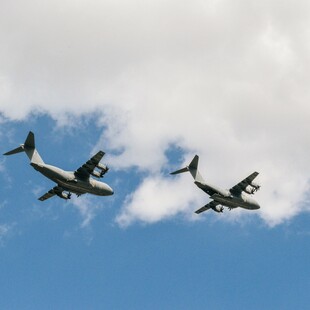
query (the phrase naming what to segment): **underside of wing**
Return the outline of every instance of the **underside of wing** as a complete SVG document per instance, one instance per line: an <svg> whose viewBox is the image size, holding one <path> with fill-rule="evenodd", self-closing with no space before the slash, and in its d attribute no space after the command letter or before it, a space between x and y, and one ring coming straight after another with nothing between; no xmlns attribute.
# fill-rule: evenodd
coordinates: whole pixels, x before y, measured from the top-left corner
<svg viewBox="0 0 310 310"><path fill-rule="evenodd" d="M69 192L64 192L67 191L63 188L59 186L56 186L50 190L37 200L44 201L56 195L61 198L66 200L71 198L71 193Z"/></svg>
<svg viewBox="0 0 310 310"><path fill-rule="evenodd" d="M55 188L54 188L50 190L39 198L38 199L38 200L43 201L44 201L54 196L55 194L56 196Z"/></svg>
<svg viewBox="0 0 310 310"><path fill-rule="evenodd" d="M257 177L259 173L257 172L253 172L253 173L243 180L236 185L231 188L230 191L232 194L237 195L241 194L242 191L244 191L249 194L252 194L259 189L259 187L258 185L253 183L253 180Z"/></svg>
<svg viewBox="0 0 310 310"><path fill-rule="evenodd" d="M213 201L210 202L201 208L195 211L196 214L199 214L210 209L212 209L217 212L221 212L223 211L222 207L220 208L217 206L221 204L217 202L213 200Z"/></svg>
<svg viewBox="0 0 310 310"><path fill-rule="evenodd" d="M100 163L101 160L105 154L103 151L100 151L90 159L84 164L75 171L75 175L80 178L88 178L90 174L96 177L103 177L104 174L108 171L108 167ZM100 171L94 169L98 168Z"/></svg>

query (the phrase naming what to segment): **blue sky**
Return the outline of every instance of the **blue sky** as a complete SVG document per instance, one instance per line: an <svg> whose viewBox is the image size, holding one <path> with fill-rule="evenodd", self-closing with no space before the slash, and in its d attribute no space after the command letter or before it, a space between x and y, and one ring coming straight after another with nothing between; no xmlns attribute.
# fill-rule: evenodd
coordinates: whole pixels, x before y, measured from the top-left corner
<svg viewBox="0 0 310 310"><path fill-rule="evenodd" d="M309 5L308 1L239 1L224 0L160 1L57 0L40 2L15 0L0 3L0 135L2 153L18 146L31 130L35 133L37 147L45 162L73 171L100 149L106 152L103 162L111 168L104 180L116 191L112 197L95 197L88 195L66 201L55 197L43 203L36 200L54 185L34 170L24 154L1 158L0 165L2 183L0 207L1 294L0 308L9 309L201 309L305 309L309 303L309 180L310 118ZM239 209L222 213L206 212L198 216L193 212L209 201L207 196L194 185L190 175L170 176L169 172L188 164L195 154L200 155L199 168L206 181L224 188L231 187L254 171L259 171L258 181L262 186L255 196L262 208L254 212Z"/></svg>
<svg viewBox="0 0 310 310"><path fill-rule="evenodd" d="M115 221L125 198L133 189L127 182L137 183L141 182L141 174L135 171L116 171L112 168L104 180L115 189L115 197L92 198L92 203L97 206L96 215L87 226L82 226L83 216L71 203L55 198L43 203L37 200L38 194L33 194L33 189L40 186L43 191L53 185L28 165L28 159L23 153L5 159L2 180L1 195L5 202L1 209L1 227L6 224L9 231L1 236L1 309L40 309L44 308L71 309L99 308L129 309L172 309L202 309L207 307L214 309L276 309L303 309L309 302L308 292L310 275L307 267L309 259L309 215L302 215L289 222L270 229L257 216L244 223L226 222L213 220L226 214L209 213L204 215L204 220L197 222L178 217L153 224L137 224L123 229ZM100 133L100 129L86 121L78 128L67 130L55 129L55 122L44 115L29 122L16 122L3 125L2 129L10 133L10 140L2 138L4 152L15 146L17 141L22 141L30 128L36 133L37 146L44 160L71 170L86 159L94 141ZM189 177L188 186L194 187Z"/></svg>

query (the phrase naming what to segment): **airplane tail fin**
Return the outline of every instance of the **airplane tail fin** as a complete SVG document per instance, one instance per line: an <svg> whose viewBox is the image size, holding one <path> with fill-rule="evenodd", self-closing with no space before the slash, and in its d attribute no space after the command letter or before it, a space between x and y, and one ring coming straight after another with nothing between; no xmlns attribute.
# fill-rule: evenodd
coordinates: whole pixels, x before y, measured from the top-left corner
<svg viewBox="0 0 310 310"><path fill-rule="evenodd" d="M178 170L171 173L169 174L173 175L181 173L187 172L189 171L196 182L204 183L204 180L198 170L199 155L195 155L188 167L187 166L183 168Z"/></svg>
<svg viewBox="0 0 310 310"><path fill-rule="evenodd" d="M29 158L32 164L33 163L37 163L35 164L44 163L41 157L37 151L35 147L35 141L33 132L30 131L24 143L25 144L22 144L18 147L8 152L4 153L4 155L11 155L16 154L21 152L25 152Z"/></svg>

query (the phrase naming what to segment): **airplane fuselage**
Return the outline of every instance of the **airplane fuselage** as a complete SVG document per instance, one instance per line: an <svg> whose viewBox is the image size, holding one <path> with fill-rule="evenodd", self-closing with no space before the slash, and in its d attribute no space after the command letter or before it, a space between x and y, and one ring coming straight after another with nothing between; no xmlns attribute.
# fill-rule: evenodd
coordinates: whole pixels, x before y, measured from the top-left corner
<svg viewBox="0 0 310 310"><path fill-rule="evenodd" d="M214 200L220 204L229 208L235 208L240 207L249 210L256 210L260 208L259 204L252 198L249 195L242 193L238 196L234 195L228 190L221 189L215 186L208 184L195 181L195 184L210 196L210 198Z"/></svg>
<svg viewBox="0 0 310 310"><path fill-rule="evenodd" d="M80 195L86 193L88 193L100 196L105 196L112 195L113 191L110 186L103 182L98 181L90 177L85 179L78 178L73 171L65 171L57 167L50 165L42 163L42 164L31 163L31 166L36 170L51 180L56 183L65 190Z"/></svg>
<svg viewBox="0 0 310 310"><path fill-rule="evenodd" d="M260 208L259 204L253 199L248 196L249 195L241 194L240 196L236 196L232 195L228 197L225 197L218 194L215 194L210 197L213 199L217 202L218 202L222 205L226 206L230 208L235 208L240 207L249 210L256 210Z"/></svg>

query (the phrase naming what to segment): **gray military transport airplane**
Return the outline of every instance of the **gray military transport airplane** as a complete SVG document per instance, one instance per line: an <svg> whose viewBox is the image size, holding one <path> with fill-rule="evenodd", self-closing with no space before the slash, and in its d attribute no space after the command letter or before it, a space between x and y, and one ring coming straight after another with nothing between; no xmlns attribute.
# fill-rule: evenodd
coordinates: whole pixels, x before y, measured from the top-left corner
<svg viewBox="0 0 310 310"><path fill-rule="evenodd" d="M229 208L229 210L239 207L250 210L255 210L260 208L259 204L247 194L254 194L261 187L256 183L252 181L258 176L258 172L255 172L228 190L224 190L212 185L206 183L198 170L198 166L199 156L195 155L189 166L186 167L171 173L173 175L189 171L194 179L194 183L201 189L211 197L212 201L196 211L194 212L197 214L201 213L207 210L212 209L217 212L223 212L224 208L222 207L225 206Z"/></svg>
<svg viewBox="0 0 310 310"><path fill-rule="evenodd" d="M43 201L55 195L66 200L71 198L71 193L74 193L78 196L88 193L100 196L104 196L113 195L113 191L111 187L104 183L91 178L90 175L99 178L103 177L104 175L109 169L106 165L101 164L100 161L105 153L100 151L84 164L75 171L65 171L57 167L51 165L45 164L35 147L35 143L34 134L30 131L26 139L25 143L3 155L12 155L21 152L25 152L28 156L30 160L30 165L36 170L58 184L38 199Z"/></svg>

